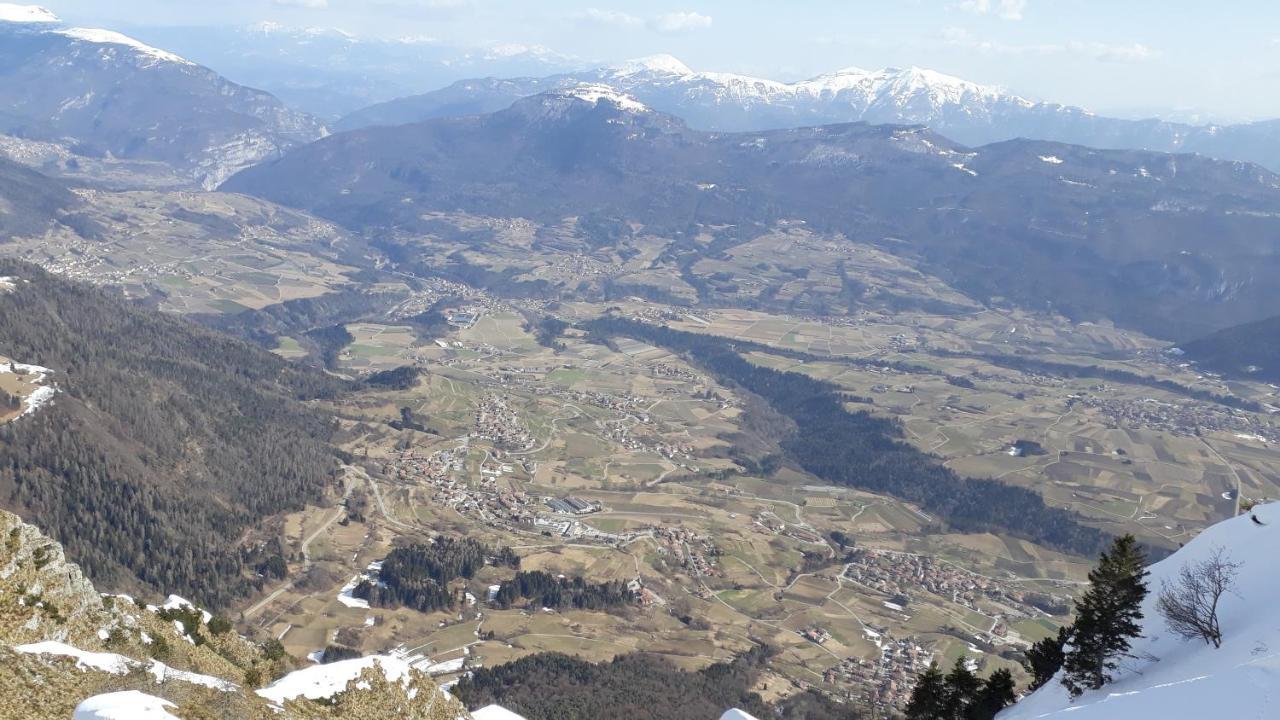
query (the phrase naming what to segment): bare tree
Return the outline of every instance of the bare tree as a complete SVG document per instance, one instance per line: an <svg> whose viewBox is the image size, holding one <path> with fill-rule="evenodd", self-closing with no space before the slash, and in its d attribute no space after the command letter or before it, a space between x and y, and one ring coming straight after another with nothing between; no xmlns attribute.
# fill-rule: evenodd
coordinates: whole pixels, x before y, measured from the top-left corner
<svg viewBox="0 0 1280 720"><path fill-rule="evenodd" d="M1217 547L1203 562L1184 564L1175 582L1162 581L1162 589L1157 600L1157 609L1172 632L1186 639L1199 638L1217 648L1221 646L1222 636L1218 614L1219 601L1226 592L1234 592L1234 580L1241 563L1232 561L1223 548Z"/></svg>

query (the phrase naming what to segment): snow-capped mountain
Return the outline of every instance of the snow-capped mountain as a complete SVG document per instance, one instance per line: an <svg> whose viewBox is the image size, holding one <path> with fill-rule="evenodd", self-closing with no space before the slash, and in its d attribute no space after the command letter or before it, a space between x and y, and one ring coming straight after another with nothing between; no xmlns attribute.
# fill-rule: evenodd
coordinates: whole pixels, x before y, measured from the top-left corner
<svg viewBox="0 0 1280 720"><path fill-rule="evenodd" d="M183 57L112 30L70 27L45 8L0 3L0 103L0 133L28 140L57 143L82 156L161 162L199 186L211 187L242 168L324 135L327 131L313 117L291 110L267 93L240 86Z"/></svg>
<svg viewBox="0 0 1280 720"><path fill-rule="evenodd" d="M589 82L609 85L660 111L680 116L694 128L725 131L753 131L860 121L881 124L923 124L963 144L974 146L1018 138L1042 139L1110 149L1141 149L1165 152L1197 152L1218 158L1256 162L1280 170L1280 121L1228 126L1197 126L1154 120L1136 121L1102 117L1081 108L1031 100L1005 90L917 67L871 70L848 68L802 81L789 83L728 73L695 71L671 55L659 55L588 71L542 77L465 80L428 94L408 97L373 106L347 116L333 125L338 130L409 123L437 117L498 111L521 97Z"/></svg>
<svg viewBox="0 0 1280 720"><path fill-rule="evenodd" d="M1280 546L1280 503L1255 508L1256 522L1246 514L1212 526L1173 555L1151 567L1150 593L1144 605L1143 637L1135 642L1130 660L1124 662L1114 682L1071 701L1063 687L1054 680L1002 714L998 720L1030 720L1044 718L1070 718L1074 720L1130 720L1136 718L1168 720L1199 718L1262 718L1275 716L1274 695L1280 684L1280 605L1280 563L1274 550ZM1168 631L1154 606L1163 580L1174 580L1183 566L1203 561L1220 547L1239 565L1235 591L1224 595L1219 608L1223 638L1221 649L1201 641L1183 639Z"/></svg>

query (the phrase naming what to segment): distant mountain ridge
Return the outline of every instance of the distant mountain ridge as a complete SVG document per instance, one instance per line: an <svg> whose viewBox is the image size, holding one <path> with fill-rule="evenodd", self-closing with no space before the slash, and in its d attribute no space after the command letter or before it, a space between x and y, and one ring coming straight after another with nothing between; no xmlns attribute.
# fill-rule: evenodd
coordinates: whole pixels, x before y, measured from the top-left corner
<svg viewBox="0 0 1280 720"><path fill-rule="evenodd" d="M50 11L34 6L0 4L0 127L0 133L32 140L63 143L79 155L153 161L170 165L200 187L211 188L236 171L323 136L327 131L316 118L291 110L269 94L232 83L209 69L111 30L67 27Z"/></svg>
<svg viewBox="0 0 1280 720"><path fill-rule="evenodd" d="M411 123L435 117L497 111L526 96L585 83L607 84L658 110L682 117L694 128L723 131L751 131L861 121L879 124L922 124L962 144L979 145L1018 138L1040 139L1103 148L1197 153L1223 159L1249 161L1280 171L1280 120L1237 125L1193 125L1155 120L1129 120L1103 117L1077 107L1030 100L1004 90L917 67L870 70L848 68L799 82L788 83L728 73L696 72L671 55L657 55L601 69L543 77L469 79L430 93L395 100L352 113L333 125L339 132L371 126Z"/></svg>
<svg viewBox="0 0 1280 720"><path fill-rule="evenodd" d="M1100 151L1071 145L1019 140L970 149L922 127L852 124L746 133L701 132L633 97L621 101L606 86L574 89L526 98L494 114L340 133L237 175L223 187L305 209L353 228L425 231L425 211L461 212L553 222L590 212L638 223L673 238L696 226L732 226L743 236L783 220L805 220L813 231L836 234L904 256L973 299L1052 309L1082 320L1110 319L1168 338L1195 336L1250 318L1280 298L1280 267L1274 239L1280 230L1280 178L1254 165L1137 151Z"/></svg>
<svg viewBox="0 0 1280 720"><path fill-rule="evenodd" d="M1231 377L1266 381L1280 384L1280 315L1227 328L1205 337L1185 343L1180 346L1188 359L1195 361L1200 369L1219 373Z"/></svg>
<svg viewBox="0 0 1280 720"><path fill-rule="evenodd" d="M463 78L478 75L513 76L551 74L581 68L583 63L539 45L493 44L472 47L456 45L448 39L410 36L391 39L360 37L334 28L289 26L269 21L246 26L226 27L136 26L130 32L157 45L178 50L182 55L212 67L237 82L267 90L290 105L330 122L371 104L432 90Z"/></svg>

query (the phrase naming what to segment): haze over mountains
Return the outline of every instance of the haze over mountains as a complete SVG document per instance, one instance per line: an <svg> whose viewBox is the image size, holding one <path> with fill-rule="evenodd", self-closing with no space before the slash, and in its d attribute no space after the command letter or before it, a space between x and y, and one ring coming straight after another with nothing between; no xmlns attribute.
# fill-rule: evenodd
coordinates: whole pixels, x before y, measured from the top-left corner
<svg viewBox="0 0 1280 720"><path fill-rule="evenodd" d="M493 115L438 119L412 125L370 128L330 137L233 177L223 188L253 194L360 229L424 231L428 211L456 211L550 221L591 212L672 232L703 225L734 225L745 235L783 219L803 219L812 226L919 261L921 268L983 302L1009 301L1031 308L1054 309L1078 320L1112 319L1163 337L1192 337L1257 315L1280 295L1273 239L1280 228L1280 178L1256 166L1185 155L1096 150L1048 142L1019 140L970 149L927 129L852 124L752 133L704 132L607 89L583 88L534 96Z"/></svg>
<svg viewBox="0 0 1280 720"><path fill-rule="evenodd" d="M237 170L324 135L324 126L312 117L290 109L269 94L232 83L214 71L114 31L67 27L52 12L29 6L0 4L0 92L0 132L23 139L62 146L72 154L92 159L105 157L160 163L187 180L209 189Z"/></svg>
<svg viewBox="0 0 1280 720"><path fill-rule="evenodd" d="M213 68L235 81L270 92L292 106L329 122L370 105L443 87L461 78L479 75L508 77L558 73L580 68L581 62L537 45L501 44L469 46L434 37L406 36L388 40L360 37L333 28L299 27L264 21L250 26L205 28L140 26L130 31L158 46L168 48Z"/></svg>
<svg viewBox="0 0 1280 720"><path fill-rule="evenodd" d="M924 69L848 69L793 83L693 70L669 54L583 72L545 47L361 39L319 29L141 28L146 35L71 27L46 8L0 4L0 657L21 679L0 678L0 709L28 702L53 718L138 701L193 717L705 720L818 720L885 720L902 714L917 675L945 657L1025 687L1027 649L1068 625L1098 548L1133 533L1164 576L1214 543L1241 547L1249 575L1221 655L1170 640L1148 614L1138 671L1073 705L1052 685L1006 716L1172 717L1183 701L1247 714L1276 680L1268 546L1276 505L1252 505L1280 494L1280 253L1280 120L1225 128L1103 118ZM100 591L157 599L175 591L224 616L215 621L179 599L150 605ZM357 109L465 74L493 76Z"/></svg>
<svg viewBox="0 0 1280 720"><path fill-rule="evenodd" d="M388 102L351 114L335 124L337 130L414 122L436 117L497 111L520 97L584 83L602 83L626 93L656 109L682 117L697 129L732 131L760 130L859 121L875 123L922 124L962 144L977 145L1017 138L1032 138L1105 148L1140 149L1167 152L1193 152L1220 158L1256 162L1280 171L1280 120L1228 126L1199 126L1156 120L1126 120L1099 116L1081 108L1030 100L992 86L985 86L924 68L868 70L849 68L794 83L716 72L696 72L672 56L659 55L607 68L545 77L485 78L461 81L438 91Z"/></svg>

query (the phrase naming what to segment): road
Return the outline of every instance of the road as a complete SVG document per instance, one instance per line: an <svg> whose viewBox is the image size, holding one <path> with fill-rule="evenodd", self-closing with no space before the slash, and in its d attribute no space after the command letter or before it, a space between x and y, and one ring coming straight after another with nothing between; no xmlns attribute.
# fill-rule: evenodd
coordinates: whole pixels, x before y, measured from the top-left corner
<svg viewBox="0 0 1280 720"><path fill-rule="evenodd" d="M302 540L300 547L303 557L303 567L300 573L293 573L296 575L305 573L311 566L309 547L312 542L346 514L345 502L349 497L354 485L350 480L350 466L345 468L347 476L344 480L344 492L342 500L329 517L319 526ZM283 585L244 611L244 619L248 620L294 586L294 580L286 580Z"/></svg>

